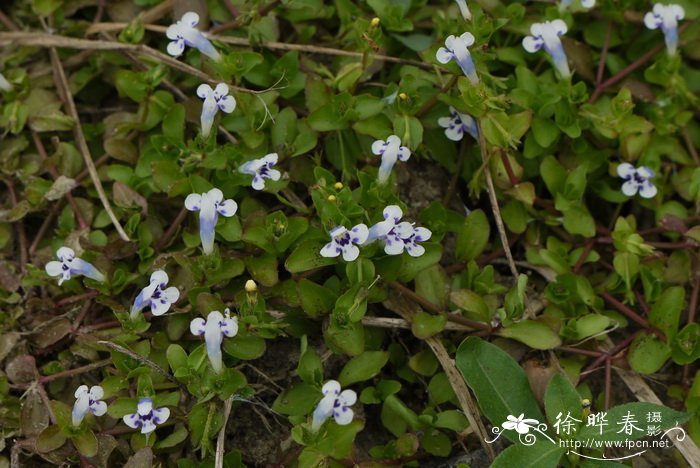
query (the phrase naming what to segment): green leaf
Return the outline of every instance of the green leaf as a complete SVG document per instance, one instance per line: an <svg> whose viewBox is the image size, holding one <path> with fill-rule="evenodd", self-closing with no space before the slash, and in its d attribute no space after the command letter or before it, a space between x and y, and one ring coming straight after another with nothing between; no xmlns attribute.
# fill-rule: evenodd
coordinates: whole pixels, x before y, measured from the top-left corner
<svg viewBox="0 0 700 468"><path fill-rule="evenodd" d="M554 122L550 119L535 117L532 123L532 131L535 141L544 148L547 148L555 142L559 137L561 133L559 129Z"/></svg>
<svg viewBox="0 0 700 468"><path fill-rule="evenodd" d="M188 358L187 354L184 349L180 345L176 344L172 344L167 347L166 353L166 357L171 369L174 373L179 368L187 367L188 363Z"/></svg>
<svg viewBox="0 0 700 468"><path fill-rule="evenodd" d="M88 457L92 457L97 454L98 446L97 439L94 433L88 430L80 433L70 438L71 439L76 448L83 456Z"/></svg>
<svg viewBox="0 0 700 468"><path fill-rule="evenodd" d="M460 308L470 313L470 316L475 319L487 323L491 321L491 313L484 299L478 294L468 289L459 289L461 290L453 291L450 295L450 300Z"/></svg>
<svg viewBox="0 0 700 468"><path fill-rule="evenodd" d="M647 333L640 333L631 344L627 356L628 361L631 367L637 372L644 374L651 374L658 371L664 364L670 356L671 352L669 345L659 340L655 335Z"/></svg>
<svg viewBox="0 0 700 468"><path fill-rule="evenodd" d="M366 351L347 362L340 373L338 379L342 387L346 387L355 383L368 380L376 376L388 361L390 353L381 351Z"/></svg>
<svg viewBox="0 0 700 468"><path fill-rule="evenodd" d="M311 317L318 317L332 310L337 299L337 295L329 289L304 278L297 283L297 287L304 311Z"/></svg>
<svg viewBox="0 0 700 468"><path fill-rule="evenodd" d="M581 409L581 398L576 390L565 374L555 374L549 382L545 393L544 404L547 417L552 425L556 420L558 414L568 415L569 413L578 420Z"/></svg>
<svg viewBox="0 0 700 468"><path fill-rule="evenodd" d="M251 360L259 358L265 353L266 347L266 343L263 338L253 335L238 335L230 339L224 341L223 348L226 353L239 359L246 360Z"/></svg>
<svg viewBox="0 0 700 468"><path fill-rule="evenodd" d="M490 232L490 226L487 218L485 214L480 208L471 212L466 218L461 228L457 233L456 254L457 259L461 261L469 261L475 259L481 254L488 243Z"/></svg>
<svg viewBox="0 0 700 468"><path fill-rule="evenodd" d="M311 411L322 396L321 392L315 387L303 382L294 384L279 395L273 404L272 409L280 413L291 416L300 416L308 414Z"/></svg>
<svg viewBox="0 0 700 468"><path fill-rule="evenodd" d="M665 290L651 308L649 312L649 323L664 332L668 342L672 342L678 330L681 312L684 308L685 294L685 288L678 286L674 286Z"/></svg>
<svg viewBox="0 0 700 468"><path fill-rule="evenodd" d="M52 425L47 427L37 436L35 444L38 451L42 453L50 452L59 448L65 444L67 438L59 425Z"/></svg>
<svg viewBox="0 0 700 468"><path fill-rule="evenodd" d="M524 414L526 418L532 418L542 422L543 418L531 389L527 378L523 370L513 358L500 348L479 338L469 337L459 345L456 356L456 365L475 395L481 409L483 413L493 425L500 425L507 420L507 416ZM513 436L512 431L505 431L504 435L513 441L517 441L517 436ZM508 386L502 383L508 381Z"/></svg>
<svg viewBox="0 0 700 468"><path fill-rule="evenodd" d="M556 444L545 441L541 441L529 446L518 443L506 448L492 463L491 468L511 468L515 466L519 468L556 468L559 464L559 460L566 451L566 449L560 447Z"/></svg>
<svg viewBox="0 0 700 468"><path fill-rule="evenodd" d="M290 255L285 262L285 268L291 273L298 273L325 266L334 264L338 261L334 258L321 257L320 250L325 244L318 241L306 241L299 244L295 250Z"/></svg>
<svg viewBox="0 0 700 468"><path fill-rule="evenodd" d="M498 330L497 334L501 336L519 341L527 345L532 348L544 350L549 349L553 349L561 344L561 340L558 334L554 332L551 328L544 323L532 320L525 320L502 328Z"/></svg>
<svg viewBox="0 0 700 468"><path fill-rule="evenodd" d="M442 331L447 323L447 315L434 315L421 311L420 311L413 316L411 327L413 334L420 339L426 339Z"/></svg>
<svg viewBox="0 0 700 468"><path fill-rule="evenodd" d="M403 255L401 258L401 268L398 279L403 282L407 282L413 280L418 273L438 263L442 256L442 245L431 243L424 243L425 253L419 257L414 257L407 255Z"/></svg>

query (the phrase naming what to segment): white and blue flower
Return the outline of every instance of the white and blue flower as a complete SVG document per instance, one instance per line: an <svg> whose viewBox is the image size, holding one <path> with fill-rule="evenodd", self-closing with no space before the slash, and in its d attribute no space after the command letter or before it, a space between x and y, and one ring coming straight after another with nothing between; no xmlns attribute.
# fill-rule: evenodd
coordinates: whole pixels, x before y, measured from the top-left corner
<svg viewBox="0 0 700 468"><path fill-rule="evenodd" d="M223 112L230 113L236 108L236 101L234 97L229 95L229 87L224 83L219 83L214 90L207 84L201 84L197 89L197 95L204 100L200 119L202 130L202 136L205 138L209 136L215 116L219 109Z"/></svg>
<svg viewBox="0 0 700 468"><path fill-rule="evenodd" d="M438 126L445 128L445 134L448 139L455 141L459 141L463 139L465 133L471 135L474 139L478 140L478 129L476 121L473 117L468 114L461 113L452 107L449 108L451 115L450 117L442 117L438 119Z"/></svg>
<svg viewBox="0 0 700 468"><path fill-rule="evenodd" d="M386 141L380 140L376 140L372 145L371 149L374 155L381 155L381 163L378 172L378 182L381 184L385 183L389 178L391 171L397 160L405 162L411 157L411 151L406 147L401 145L401 141L399 137L395 135L390 135Z"/></svg>
<svg viewBox="0 0 700 468"><path fill-rule="evenodd" d="M89 412L97 416L101 416L105 414L107 410L107 404L103 401L101 401L104 396L104 392L101 386L92 386L89 390L87 385L79 386L74 395L76 399L72 411L72 422L73 426L78 427Z"/></svg>
<svg viewBox="0 0 700 468"><path fill-rule="evenodd" d="M137 408L137 412L132 414L125 415L123 418L124 423L128 426L135 429L141 427L140 433L144 434L149 434L155 430L157 426L166 422L170 415L170 410L166 407L154 409L152 399L148 398L142 398L138 401Z"/></svg>
<svg viewBox="0 0 700 468"><path fill-rule="evenodd" d="M217 61L221 60L221 56L211 43L201 31L196 28L199 22L199 15L194 12L186 12L180 20L166 29L166 36L173 41L167 45L167 52L174 57L178 57L184 52L185 46L197 48L202 53Z"/></svg>
<svg viewBox="0 0 700 468"><path fill-rule="evenodd" d="M559 4L559 11L562 12L566 10L573 4L573 0L561 0ZM596 0L581 0L580 3L583 8L588 9L592 8L596 5Z"/></svg>
<svg viewBox="0 0 700 468"><path fill-rule="evenodd" d="M132 320L136 318L137 314L145 307L150 307L151 311L154 316L161 316L167 312L172 304L176 303L180 295L179 290L175 287L166 288L169 280L167 273L162 270L156 270L151 274L149 285L141 290L137 296L131 308L130 316Z"/></svg>
<svg viewBox="0 0 700 468"><path fill-rule="evenodd" d="M445 47L440 47L435 55L437 59L441 64L446 64L452 60L456 61L462 70L465 76L469 79L472 84L476 84L480 81L476 72L474 63L468 48L474 44L475 40L474 36L470 32L466 32L459 36L449 35L445 41Z"/></svg>
<svg viewBox="0 0 700 468"><path fill-rule="evenodd" d="M617 168L618 175L627 181L622 186L622 192L629 197L636 195L638 191L640 196L647 199L652 198L657 194L657 189L651 181L655 174L653 170L645 166L637 168L628 163L622 163Z"/></svg>
<svg viewBox="0 0 700 468"><path fill-rule="evenodd" d="M352 390L347 389L341 392L341 388L340 383L334 380L330 380L325 383L322 388L323 397L315 409L313 415L312 430L317 431L323 424L328 419L332 416L338 425L346 425L351 423L354 416L353 410L350 408L357 400L357 394Z"/></svg>
<svg viewBox="0 0 700 468"><path fill-rule="evenodd" d="M343 226L337 226L330 231L331 241L324 246L320 252L321 256L326 257L337 257L342 253L344 261L353 261L359 257L359 249L356 245L362 245L367 241L369 230L365 224L359 224L348 230Z"/></svg>
<svg viewBox="0 0 700 468"><path fill-rule="evenodd" d="M526 36L521 43L527 52L533 53L543 48L552 58L555 67L563 79L567 78L571 75L567 59L560 37L566 33L568 29L566 23L560 19L532 24L530 28L531 36Z"/></svg>
<svg viewBox="0 0 700 468"><path fill-rule="evenodd" d="M237 212L237 203L231 199L223 200L223 194L220 189L214 188L205 193L199 194L194 193L187 196L185 200L185 207L190 211L200 211L200 235L203 251L206 256L213 252L213 248L215 235L215 228L219 214L229 218Z"/></svg>
<svg viewBox="0 0 700 468"><path fill-rule="evenodd" d="M52 277L59 277L59 286L64 281L69 279L74 275L82 275L99 282L105 282L105 276L90 263L79 258L76 258L73 249L66 247L60 247L56 253L58 261L52 261L47 263L45 267L46 273Z"/></svg>
<svg viewBox="0 0 700 468"><path fill-rule="evenodd" d="M272 168L278 161L278 153L271 153L262 158L249 161L245 163L239 168L239 172L252 175L252 188L256 190L260 190L264 189L265 185L264 179L269 179L275 181L279 180L282 174L277 170Z"/></svg>
<svg viewBox="0 0 700 468"><path fill-rule="evenodd" d="M668 54L673 55L676 53L678 41L678 22L684 18L685 12L682 6L675 4L665 4L656 3L651 12L646 13L644 20L646 27L653 30L654 29L660 28L664 34Z"/></svg>
<svg viewBox="0 0 700 468"><path fill-rule="evenodd" d="M466 0L456 0L457 3L461 14L464 20L468 21L472 19L472 15Z"/></svg>
<svg viewBox="0 0 700 468"><path fill-rule="evenodd" d="M198 336L204 334L207 352L213 369L217 373L221 373L223 369L223 363L221 347L224 336L229 337L233 337L237 335L238 331L238 321L237 317L231 317L229 308L224 310L224 316L218 311L213 311L208 314L206 321L200 317L196 318L191 321L190 328L191 333Z"/></svg>
<svg viewBox="0 0 700 468"><path fill-rule="evenodd" d="M369 229L368 241L378 240L383 241L385 245L384 250L387 255L401 255L405 249L411 256L418 257L425 253L425 248L417 243L431 239L432 232L426 228L421 227L415 228L413 224L408 222L399 222L404 214L398 205L388 205L383 211L384 221L378 222Z"/></svg>

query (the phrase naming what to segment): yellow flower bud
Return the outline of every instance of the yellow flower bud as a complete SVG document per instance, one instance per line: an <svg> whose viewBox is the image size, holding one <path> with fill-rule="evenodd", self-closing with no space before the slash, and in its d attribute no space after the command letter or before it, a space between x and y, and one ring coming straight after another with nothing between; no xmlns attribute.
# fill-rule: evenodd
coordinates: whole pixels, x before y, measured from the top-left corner
<svg viewBox="0 0 700 468"><path fill-rule="evenodd" d="M337 190L341 190L343 187L343 186L342 182L337 182L334 184L334 188Z"/></svg>
<svg viewBox="0 0 700 468"><path fill-rule="evenodd" d="M327 198L328 201L335 202L337 200L336 196L331 194Z"/></svg>
<svg viewBox="0 0 700 468"><path fill-rule="evenodd" d="M408 95L405 93L403 92L399 94L399 98L402 100L406 100L408 99Z"/></svg>
<svg viewBox="0 0 700 468"><path fill-rule="evenodd" d="M372 22L370 24L372 28L376 28L380 23L380 19L378 17L374 17L371 21Z"/></svg>
<svg viewBox="0 0 700 468"><path fill-rule="evenodd" d="M249 293L256 292L257 290L257 285L254 280L250 279L245 283L245 291Z"/></svg>

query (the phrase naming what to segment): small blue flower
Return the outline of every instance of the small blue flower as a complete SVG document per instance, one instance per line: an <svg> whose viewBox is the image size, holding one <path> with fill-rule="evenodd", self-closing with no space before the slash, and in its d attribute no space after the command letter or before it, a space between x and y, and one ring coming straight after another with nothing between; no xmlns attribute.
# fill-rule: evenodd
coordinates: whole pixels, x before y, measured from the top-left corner
<svg viewBox="0 0 700 468"><path fill-rule="evenodd" d="M555 66L562 78L567 78L571 75L565 53L559 36L564 35L567 31L566 23L560 19L532 24L530 30L532 36L526 36L522 42L524 49L532 54L544 47L545 51L552 57Z"/></svg>
<svg viewBox="0 0 700 468"><path fill-rule="evenodd" d="M673 55L676 53L678 40L678 22L684 18L685 12L682 6L675 4L665 4L656 3L653 8L652 12L645 13L644 22L646 27L653 30L659 28L664 32L668 55Z"/></svg>
<svg viewBox="0 0 700 468"><path fill-rule="evenodd" d="M141 434L149 434L155 430L156 426L166 422L170 415L170 411L167 407L156 409L153 408L153 401L149 398L142 398L138 401L137 408L137 412L132 414L125 415L123 418L124 423L128 426L135 429L141 426Z"/></svg>
<svg viewBox="0 0 700 468"><path fill-rule="evenodd" d="M379 222L370 228L367 241L371 241L378 240L383 241L385 245L384 250L387 255L401 255L405 249L412 256L417 257L425 254L425 249L417 243L428 240L432 236L432 232L426 228L421 227L415 228L412 223L406 222L399 222L404 214L398 205L388 205L383 211L384 221Z"/></svg>
<svg viewBox="0 0 700 468"><path fill-rule="evenodd" d="M168 44L167 51L172 56L177 57L181 55L184 51L185 46L197 48L201 52L216 61L220 60L221 56L204 34L196 28L199 21L199 15L194 12L186 12L181 19L166 29L166 36L173 41Z"/></svg>
<svg viewBox="0 0 700 468"><path fill-rule="evenodd" d="M361 245L367 241L368 235L368 227L364 224L358 224L348 231L344 226L337 226L330 231L331 241L324 246L320 252L321 256L330 258L339 256L342 253L344 261L353 261L359 257L359 248L354 244Z"/></svg>
<svg viewBox="0 0 700 468"><path fill-rule="evenodd" d="M573 0L561 0L559 4L559 11L562 12L566 10L573 4ZM594 7L596 3L596 0L581 0L580 2L582 7L586 9L589 9Z"/></svg>
<svg viewBox="0 0 700 468"><path fill-rule="evenodd" d="M10 92L13 88L12 84L6 79L2 73L0 73L0 90L7 92Z"/></svg>
<svg viewBox="0 0 700 468"><path fill-rule="evenodd" d="M217 373L221 373L223 369L223 365L221 347L224 336L229 337L233 337L237 335L238 331L238 321L237 317L231 317L229 308L224 310L225 316L218 311L213 311L208 314L206 321L203 318L199 317L192 320L190 326L191 333L198 336L204 334L207 352L213 369Z"/></svg>
<svg viewBox="0 0 700 468"><path fill-rule="evenodd" d="M228 95L229 91L229 87L224 83L219 83L214 90L207 84L201 84L197 89L197 95L204 100L200 120L201 120L202 136L206 138L210 133L213 124L214 118L219 109L223 112L230 113L236 108L236 101L234 97Z"/></svg>
<svg viewBox="0 0 700 468"><path fill-rule="evenodd" d="M130 314L131 320L135 319L138 313L145 307L150 307L151 311L154 316L159 316L165 314L169 309L179 298L179 290L175 287L166 288L169 280L167 273L162 270L156 270L151 274L149 285L141 290L137 296L132 306Z"/></svg>
<svg viewBox="0 0 700 468"><path fill-rule="evenodd" d="M88 385L81 385L76 391L74 395L76 399L72 412L72 422L73 426L78 427L88 413L92 413L96 416L101 416L105 414L107 410L107 404L101 400L104 396L104 392L101 386L93 386L88 390Z"/></svg>
<svg viewBox="0 0 700 468"><path fill-rule="evenodd" d="M277 170L272 168L278 161L278 153L271 153L262 158L249 161L245 163L239 168L239 172L253 175L252 184L252 188L256 190L260 190L264 189L265 185L264 179L269 179L275 181L279 180L282 174Z"/></svg>
<svg viewBox="0 0 700 468"><path fill-rule="evenodd" d="M452 60L456 61L462 70L465 76L469 79L472 84L478 84L479 80L471 55L468 48L474 44L475 40L474 36L468 32L464 32L461 36L457 37L453 35L448 36L445 42L445 47L440 47L436 54L436 58L440 63L445 64Z"/></svg>
<svg viewBox="0 0 700 468"><path fill-rule="evenodd" d="M456 0L457 3L461 14L464 20L468 21L472 19L472 15L467 4L466 0Z"/></svg>
<svg viewBox="0 0 700 468"><path fill-rule="evenodd" d="M651 179L655 174L653 170L645 166L637 168L628 163L622 163L617 168L618 175L627 181L622 186L622 191L625 195L633 197L638 191L641 197L649 199L654 197L657 193L657 188L652 184Z"/></svg>
<svg viewBox="0 0 700 468"><path fill-rule="evenodd" d="M354 416L353 410L349 408L357 401L357 394L352 390L347 389L341 392L341 388L340 383L334 380L330 380L325 383L322 388L323 397L315 409L313 414L312 429L314 432L318 430L328 418L333 417L338 425L349 425Z"/></svg>
<svg viewBox="0 0 700 468"><path fill-rule="evenodd" d="M376 140L372 145L371 149L374 155L381 155L381 163L378 172L378 184L384 184L388 179L392 169L397 160L405 162L410 158L411 152L407 147L401 146L401 141L399 137L395 135L390 135L386 141Z"/></svg>
<svg viewBox="0 0 700 468"><path fill-rule="evenodd" d="M457 110L450 106L451 117L442 117L438 119L438 125L445 128L445 134L447 138L454 141L461 141L465 133L465 132L471 135L474 139L478 141L478 129L476 121L472 116L458 112Z"/></svg>
<svg viewBox="0 0 700 468"><path fill-rule="evenodd" d="M70 279L72 275L83 275L96 281L101 282L105 281L104 275L100 272L90 263L75 257L75 252L70 248L66 247L62 247L57 250L57 254L58 261L52 261L47 263L45 270L50 277L60 277L58 284L61 285L63 281Z"/></svg>
<svg viewBox="0 0 700 468"><path fill-rule="evenodd" d="M200 236L204 254L209 256L213 251L215 228L219 214L229 218L237 212L237 203L231 199L223 200L223 194L220 189L214 188L207 192L200 194L195 193L188 195L185 201L185 207L190 211L200 211Z"/></svg>

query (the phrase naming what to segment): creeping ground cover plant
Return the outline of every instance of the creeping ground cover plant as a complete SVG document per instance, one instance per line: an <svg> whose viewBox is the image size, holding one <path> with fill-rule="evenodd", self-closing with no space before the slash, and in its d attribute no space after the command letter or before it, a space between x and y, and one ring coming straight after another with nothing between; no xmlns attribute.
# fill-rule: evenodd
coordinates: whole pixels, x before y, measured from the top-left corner
<svg viewBox="0 0 700 468"><path fill-rule="evenodd" d="M16 0L0 6L0 466L344 467L407 466L583 467L647 465L700 466L700 112L700 5L697 1L595 0L516 2L501 0L82 0Z"/></svg>

